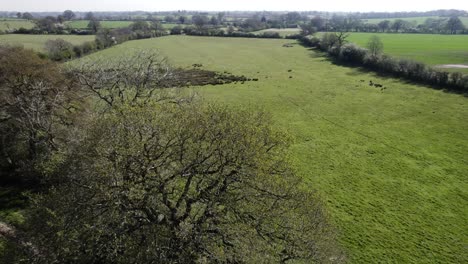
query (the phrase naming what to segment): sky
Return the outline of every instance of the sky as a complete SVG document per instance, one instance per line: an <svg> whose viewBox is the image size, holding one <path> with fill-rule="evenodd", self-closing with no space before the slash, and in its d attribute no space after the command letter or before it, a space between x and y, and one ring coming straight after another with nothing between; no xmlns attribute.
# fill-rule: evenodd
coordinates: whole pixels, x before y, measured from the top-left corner
<svg viewBox="0 0 468 264"><path fill-rule="evenodd" d="M330 11L360 12L381 11L387 12L400 11L427 11L439 9L455 9L468 10L468 0L395 0L386 1L370 0L325 0L321 1L305 0L196 0L130 0L125 1L119 0L0 0L0 11L18 11L23 12L28 11L32 12L45 11L63 11L69 9L75 11L163 11L186 10L221 11L245 11L243 10L260 11Z"/></svg>

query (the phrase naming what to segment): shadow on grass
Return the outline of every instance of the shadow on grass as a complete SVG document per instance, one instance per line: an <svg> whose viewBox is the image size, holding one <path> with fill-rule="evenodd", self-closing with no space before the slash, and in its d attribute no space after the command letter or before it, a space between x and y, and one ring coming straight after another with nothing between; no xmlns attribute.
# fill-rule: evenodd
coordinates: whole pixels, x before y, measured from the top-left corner
<svg viewBox="0 0 468 264"><path fill-rule="evenodd" d="M340 61L324 52L319 50L315 48L308 48L309 51L314 51L312 57L314 58L323 57L324 61L328 61L336 66L349 68L354 69L354 71L346 74L352 76L357 76L363 74L371 74L377 77L381 78L385 80L393 79L397 79L401 82L405 84L416 85L431 89L440 90L446 93L463 95L464 97L468 97L468 92L460 91L455 88L453 88L435 84L429 84L423 81L412 80L403 76L399 76L398 74L391 73L387 73L367 68L361 65L349 63L344 62Z"/></svg>

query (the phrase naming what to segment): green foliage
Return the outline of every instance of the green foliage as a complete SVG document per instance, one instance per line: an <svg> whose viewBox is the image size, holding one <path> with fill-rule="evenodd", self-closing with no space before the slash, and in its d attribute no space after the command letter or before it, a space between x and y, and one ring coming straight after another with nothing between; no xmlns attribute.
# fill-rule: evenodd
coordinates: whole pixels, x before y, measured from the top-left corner
<svg viewBox="0 0 468 264"><path fill-rule="evenodd" d="M150 25L145 21L135 21L137 22L133 22L129 27L134 31L139 30L146 31L150 29Z"/></svg>
<svg viewBox="0 0 468 264"><path fill-rule="evenodd" d="M58 127L67 119L62 115L72 93L68 90L71 80L67 80L59 71L56 65L47 60L40 58L35 52L18 47L0 46L0 129L1 133L0 144L0 165L2 180L10 180L17 183L28 182L38 183L41 178L41 173L38 167L49 158L51 154L59 148L57 136Z"/></svg>
<svg viewBox="0 0 468 264"><path fill-rule="evenodd" d="M347 62L354 63L361 63L368 52L367 50L357 46L358 45L352 44L346 44L341 47L339 55L338 54L339 59Z"/></svg>
<svg viewBox="0 0 468 264"><path fill-rule="evenodd" d="M343 256L334 241L334 234L320 204L314 195L300 190L299 179L293 172L284 156L288 140L285 135L274 130L267 114L213 105L164 103L132 107L120 104L90 124L83 141L70 147L70 154L54 182L61 182L50 193L37 199L31 220L31 241L39 250L39 261L47 262L79 260L89 262L127 263L131 260L143 263L153 262L178 263L285 261L290 260L343 262Z"/></svg>
<svg viewBox="0 0 468 264"><path fill-rule="evenodd" d="M180 26L175 26L177 27L173 27L170 31L170 34L173 35L178 35L182 34L183 30L184 29Z"/></svg>
<svg viewBox="0 0 468 264"><path fill-rule="evenodd" d="M452 18L448 19L446 26L448 31L451 33L449 34L456 34L457 32L457 31L465 29L465 27L460 19L461 18L455 17L450 17Z"/></svg>
<svg viewBox="0 0 468 264"><path fill-rule="evenodd" d="M76 17L76 16L73 11L69 10L67 10L63 12L63 15L64 19L69 20L71 20Z"/></svg>
<svg viewBox="0 0 468 264"><path fill-rule="evenodd" d="M383 52L383 44L379 37L377 35L373 35L369 40L367 44L367 47L372 56L376 56Z"/></svg>
<svg viewBox="0 0 468 264"><path fill-rule="evenodd" d="M403 20L414 23L418 24L422 24L428 19L441 20L445 20L448 18L446 17L441 17L433 16L431 17L414 17L400 18ZM381 22L386 20L390 22L392 22L396 20L396 18L389 18L387 19L365 19L364 22L368 23L377 24ZM468 27L468 17L461 17L461 19L466 27L467 25Z"/></svg>
<svg viewBox="0 0 468 264"><path fill-rule="evenodd" d="M53 40L48 40L45 45L45 49L47 53L49 58L53 60L58 61L71 59L76 56L75 55L74 49L72 44L62 39L57 39Z"/></svg>
<svg viewBox="0 0 468 264"><path fill-rule="evenodd" d="M102 27L100 21L96 20L92 19L94 20L90 20L87 26L88 29L92 30L93 34L94 33L98 32L101 28Z"/></svg>

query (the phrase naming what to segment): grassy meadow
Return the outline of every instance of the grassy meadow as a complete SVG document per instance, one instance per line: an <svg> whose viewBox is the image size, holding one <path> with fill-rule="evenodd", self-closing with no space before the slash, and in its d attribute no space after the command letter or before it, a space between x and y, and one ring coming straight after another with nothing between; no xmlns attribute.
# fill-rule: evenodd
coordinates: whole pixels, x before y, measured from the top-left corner
<svg viewBox="0 0 468 264"><path fill-rule="evenodd" d="M120 28L127 27L134 22L130 21L100 21L102 27L105 28ZM66 22L66 26L67 25L74 29L84 29L88 27L89 21L90 20L73 20L75 21L70 21Z"/></svg>
<svg viewBox="0 0 468 264"><path fill-rule="evenodd" d="M0 19L0 31L12 30L16 30L21 28L30 29L34 27L36 25L31 21L19 19Z"/></svg>
<svg viewBox="0 0 468 264"><path fill-rule="evenodd" d="M23 46L29 49L33 49L37 51L44 51L44 46L47 40L53 39L52 40L60 38L65 40L75 45L83 43L87 41L93 41L96 37L93 35L83 35L85 36L77 35L32 35L10 34L5 35L0 35L0 45L16 45Z"/></svg>
<svg viewBox="0 0 468 264"><path fill-rule="evenodd" d="M285 28L281 29L277 28L269 28L271 29L267 29L253 32L255 34L261 34L267 32L279 33L281 35L279 36L285 37L291 35L299 34L300 33L300 29L298 28Z"/></svg>
<svg viewBox="0 0 468 264"><path fill-rule="evenodd" d="M349 33L348 41L353 42L363 47L365 47L371 36L376 35L380 38L384 45L384 52L391 55L402 58L407 58L423 62L429 65L452 64L468 64L468 35L447 35L425 34L416 34L370 33Z"/></svg>
<svg viewBox="0 0 468 264"><path fill-rule="evenodd" d="M118 28L124 28L130 26L135 21L100 21L102 27L111 29ZM69 26L74 29L84 29L88 28L89 20L73 20L75 21L70 21L66 23ZM178 24L162 24L165 28L170 29L177 25Z"/></svg>
<svg viewBox="0 0 468 264"><path fill-rule="evenodd" d="M196 63L202 64L204 69L223 71L260 79L254 82L192 88L206 99L230 104L253 105L271 112L279 128L289 131L296 140L290 153L300 176L304 178L308 188L316 189L321 194L333 219L340 231L340 241L348 252L351 263L467 263L468 195L467 170L468 140L466 136L468 129L468 99L463 96L408 83L397 79L382 77L359 69L334 65L317 52L298 45L283 47L287 43L296 43L290 40L194 37L184 36L172 36L162 38L132 41L89 55L85 59L111 58L121 56L134 49L158 49L174 65L187 68ZM367 85L370 80L388 88L383 91ZM432 63L455 63L459 61L445 61L433 59ZM427 50L431 45L437 51L441 49L433 43L427 43ZM350 39L359 39L354 33ZM388 53L391 46L386 43Z"/></svg>

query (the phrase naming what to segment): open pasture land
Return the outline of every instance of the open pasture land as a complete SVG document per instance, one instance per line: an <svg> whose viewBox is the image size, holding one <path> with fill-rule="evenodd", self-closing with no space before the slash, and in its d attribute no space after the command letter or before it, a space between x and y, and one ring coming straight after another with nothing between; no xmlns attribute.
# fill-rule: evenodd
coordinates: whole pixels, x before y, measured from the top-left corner
<svg viewBox="0 0 468 264"><path fill-rule="evenodd" d="M416 34L370 33L350 33L348 40L365 48L371 36L376 35L380 38L384 45L384 53L398 57L411 59L425 63L429 65L454 64L468 64L468 35L447 35L425 34Z"/></svg>
<svg viewBox="0 0 468 264"><path fill-rule="evenodd" d="M34 27L35 25L32 21L17 19L1 19L0 17L0 30L3 31L12 30L16 30L21 28L30 29Z"/></svg>
<svg viewBox="0 0 468 264"><path fill-rule="evenodd" d="M29 49L33 49L37 51L44 51L44 47L47 40L63 39L75 45L83 43L87 41L93 41L96 37L93 35L88 35L84 36L76 35L31 35L11 34L6 35L0 35L0 45L16 45L23 46Z"/></svg>
<svg viewBox="0 0 468 264"><path fill-rule="evenodd" d="M111 58L124 55L133 49L158 49L175 66L190 67L194 64L202 64L204 69L230 73L259 79L260 81L192 88L206 98L230 104L253 105L271 112L278 127L289 131L295 139L291 155L300 176L322 195L333 220L341 231L340 240L348 252L352 263L467 263L468 197L467 171L468 139L465 134L468 129L468 98L390 78L385 78L353 68L336 66L320 54L299 45L284 47L285 43L295 43L290 40L170 36L162 38L132 41L89 55L86 59ZM368 85L370 80L388 88L383 90Z"/></svg>
<svg viewBox="0 0 468 264"><path fill-rule="evenodd" d="M281 35L279 36L285 37L291 35L299 34L300 33L300 29L298 28L281 28L283 29L275 28L269 28L271 29L267 29L253 32L255 34L261 34L267 32L278 33Z"/></svg>
<svg viewBox="0 0 468 264"><path fill-rule="evenodd" d="M425 16L427 17L418 17L398 18L392 18L366 19L362 19L362 21L368 23L373 24L377 24L382 21L387 20L394 22L396 19L400 19L418 24L423 24L428 18L439 19L449 19L449 17ZM468 17L459 17L463 24L468 27Z"/></svg>
<svg viewBox="0 0 468 264"><path fill-rule="evenodd" d="M100 21L102 27L105 28L111 28L109 29L118 28L122 28L127 27L134 22L130 21ZM84 29L88 28L89 20L73 20L75 21L70 21L66 23L69 26L74 29Z"/></svg>

